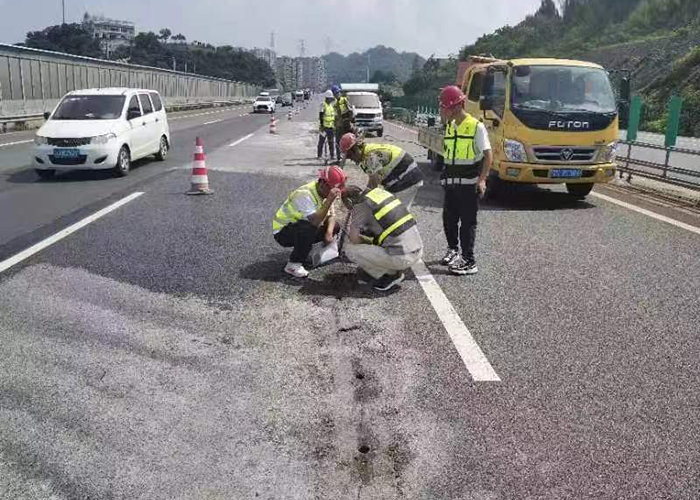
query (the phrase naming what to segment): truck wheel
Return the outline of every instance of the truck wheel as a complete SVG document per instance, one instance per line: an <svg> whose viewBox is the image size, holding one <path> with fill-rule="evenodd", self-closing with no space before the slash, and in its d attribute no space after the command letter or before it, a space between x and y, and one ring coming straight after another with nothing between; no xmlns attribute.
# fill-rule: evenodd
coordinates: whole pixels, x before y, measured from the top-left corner
<svg viewBox="0 0 700 500"><path fill-rule="evenodd" d="M585 184L566 184L567 190L568 192L573 198L581 200L586 198L586 197L592 190L595 184L591 183L587 183Z"/></svg>
<svg viewBox="0 0 700 500"><path fill-rule="evenodd" d="M435 171L440 171L443 169L444 163L444 157L433 152L430 156L430 160L432 169Z"/></svg>
<svg viewBox="0 0 700 500"><path fill-rule="evenodd" d="M383 129L381 129L377 131L377 137L382 137L383 135Z"/></svg>
<svg viewBox="0 0 700 500"><path fill-rule="evenodd" d="M485 199L489 201L498 199L503 194L504 188L504 182L499 178L498 174L493 174L493 173L488 176L487 183L487 187L485 195Z"/></svg>

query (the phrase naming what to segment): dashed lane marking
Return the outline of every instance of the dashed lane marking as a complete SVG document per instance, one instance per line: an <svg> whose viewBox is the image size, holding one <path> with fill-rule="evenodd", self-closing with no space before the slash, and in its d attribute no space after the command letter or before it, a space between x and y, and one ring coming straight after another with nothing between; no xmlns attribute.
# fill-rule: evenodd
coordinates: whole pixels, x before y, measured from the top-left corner
<svg viewBox="0 0 700 500"><path fill-rule="evenodd" d="M99 219L144 194L143 192L135 192L128 196L71 225L21 252L5 260L0 262L0 274L44 249L54 244L93 222Z"/></svg>
<svg viewBox="0 0 700 500"><path fill-rule="evenodd" d="M453 342L467 369L475 381L482 382L500 382L501 380L466 326L422 260L419 260L412 269L424 292Z"/></svg>
<svg viewBox="0 0 700 500"><path fill-rule="evenodd" d="M203 123L203 125L206 125L218 123L223 121L223 119L219 119L215 120Z"/></svg>
<svg viewBox="0 0 700 500"><path fill-rule="evenodd" d="M0 147L6 147L16 145L25 144L33 142L33 139L29 139L31 140L17 141L8 143L0 144Z"/></svg>
<svg viewBox="0 0 700 500"><path fill-rule="evenodd" d="M251 133L237 140L229 145L228 147L233 147L245 141L250 138L255 134Z"/></svg>
<svg viewBox="0 0 700 500"><path fill-rule="evenodd" d="M590 195L603 200L639 213L660 221L670 224L679 228L684 229L700 236L700 228L682 222L677 220L654 212L637 206L593 191Z"/></svg>

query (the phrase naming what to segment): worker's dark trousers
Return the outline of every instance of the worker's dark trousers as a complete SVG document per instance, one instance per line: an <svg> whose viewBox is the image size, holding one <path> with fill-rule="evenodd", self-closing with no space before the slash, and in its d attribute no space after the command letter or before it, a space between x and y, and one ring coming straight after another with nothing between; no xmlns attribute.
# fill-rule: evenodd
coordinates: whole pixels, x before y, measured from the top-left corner
<svg viewBox="0 0 700 500"><path fill-rule="evenodd" d="M334 129L332 128L325 128L323 134L319 134L319 138L317 150L317 157L322 157L324 144L327 137L329 144L329 151L331 159L335 157L335 145L336 145Z"/></svg>
<svg viewBox="0 0 700 500"><path fill-rule="evenodd" d="M325 230L323 227L318 228L305 219L296 223L287 225L278 233L274 235L275 240L284 248L294 247L291 255L288 262L304 264L308 257L314 243L323 240Z"/></svg>
<svg viewBox="0 0 700 500"><path fill-rule="evenodd" d="M443 225L449 248L459 250L461 242L462 257L466 260L475 260L474 253L477 225L477 216L479 205L479 199L476 185L445 186L445 192L443 214Z"/></svg>

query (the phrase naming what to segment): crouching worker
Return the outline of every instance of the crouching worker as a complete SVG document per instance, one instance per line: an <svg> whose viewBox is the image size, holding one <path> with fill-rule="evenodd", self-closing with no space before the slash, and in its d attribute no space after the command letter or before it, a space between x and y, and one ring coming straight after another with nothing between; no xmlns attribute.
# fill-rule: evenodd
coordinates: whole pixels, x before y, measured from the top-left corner
<svg viewBox="0 0 700 500"><path fill-rule="evenodd" d="M283 247L287 248L294 247L284 272L294 277L306 278L309 274L304 266L314 243L324 240L326 244L331 244L336 233L340 230L334 217L328 215L333 203L341 194L345 186L346 176L343 170L336 166L329 166L320 171L318 179L295 190L287 198L274 217L272 222L274 239Z"/></svg>
<svg viewBox="0 0 700 500"><path fill-rule="evenodd" d="M347 209L351 211L352 221L348 234L349 242L344 249L346 257L368 275L372 285L376 290L387 291L399 285L405 279L404 272L421 259L423 251L423 243L417 228L415 219L397 197L380 187L364 191L356 186L349 186L342 195L342 199Z"/></svg>

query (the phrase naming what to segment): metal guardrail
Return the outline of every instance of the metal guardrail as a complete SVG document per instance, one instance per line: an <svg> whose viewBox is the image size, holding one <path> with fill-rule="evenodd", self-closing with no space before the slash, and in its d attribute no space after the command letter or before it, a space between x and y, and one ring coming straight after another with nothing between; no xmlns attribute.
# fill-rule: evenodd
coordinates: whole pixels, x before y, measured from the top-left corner
<svg viewBox="0 0 700 500"><path fill-rule="evenodd" d="M620 141L619 145L626 146L626 155L617 155L618 168L621 179L624 173L628 174L628 179L635 175L695 190L700 190L700 150L683 148L667 147L655 144L640 142ZM690 165L684 166L678 165L683 159ZM659 160L662 156L664 161L654 161L655 155ZM676 160L678 164L672 165L672 160Z"/></svg>

